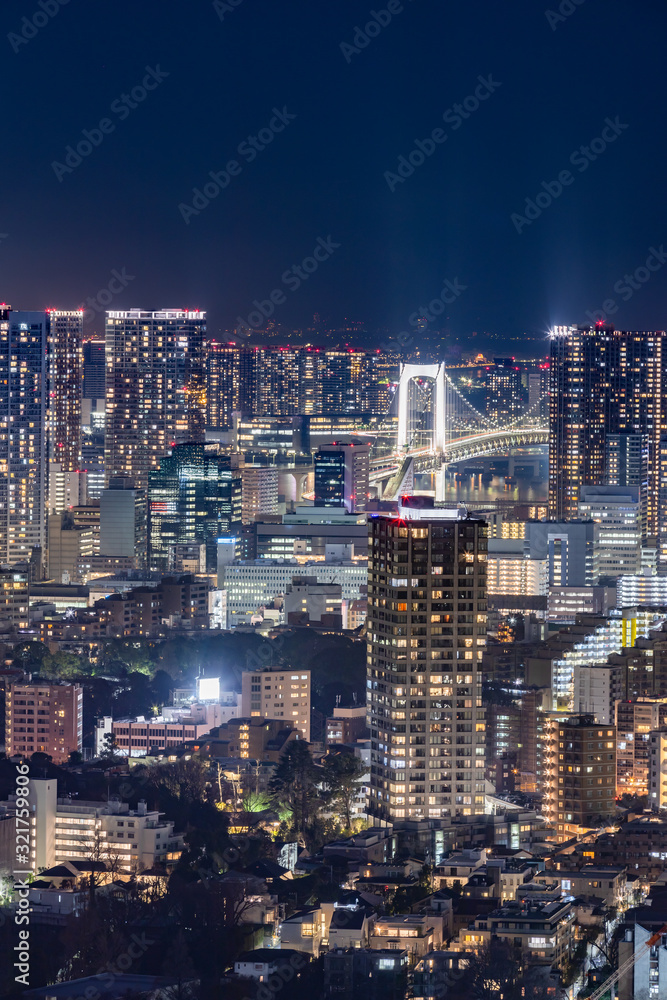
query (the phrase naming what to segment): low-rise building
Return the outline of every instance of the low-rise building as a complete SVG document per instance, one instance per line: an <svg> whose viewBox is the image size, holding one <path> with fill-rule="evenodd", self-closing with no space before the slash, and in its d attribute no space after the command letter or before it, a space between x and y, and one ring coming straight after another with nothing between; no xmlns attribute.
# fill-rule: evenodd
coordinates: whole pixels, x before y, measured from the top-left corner
<svg viewBox="0 0 667 1000"><path fill-rule="evenodd" d="M408 953L405 949L377 949L365 949L331 950L324 955L324 977L325 995L340 1000L357 1000L360 996L368 1000L404 1000L407 991Z"/></svg>
<svg viewBox="0 0 667 1000"><path fill-rule="evenodd" d="M174 831L174 822L163 819L159 811L147 809L145 802L139 802L137 810L130 810L129 805L116 799L105 802L89 802L68 798L59 798L57 794L57 780L31 778L27 787L32 830L31 853L31 869L49 868L62 861L93 860L113 866L124 872L139 872L161 864L167 871L176 864L183 848L183 837Z"/></svg>
<svg viewBox="0 0 667 1000"><path fill-rule="evenodd" d="M663 873L667 859L667 822L656 817L645 816L623 824L613 833L603 833L591 844L586 846L585 853L596 866L627 866L628 875L653 880Z"/></svg>
<svg viewBox="0 0 667 1000"><path fill-rule="evenodd" d="M335 707L332 716L326 719L326 732L325 739L327 745L352 743L357 740L366 738L368 731L366 721L366 705L348 707Z"/></svg>
<svg viewBox="0 0 667 1000"><path fill-rule="evenodd" d="M413 994L414 1000L434 1000L434 998L445 998L458 984L462 985L468 963L468 957L461 952L453 951L440 950L431 952L416 965L413 976Z"/></svg>
<svg viewBox="0 0 667 1000"><path fill-rule="evenodd" d="M372 911L359 906L348 906L335 904L329 923L328 932L328 945L329 949L344 950L350 948L367 948L375 921L375 916Z"/></svg>
<svg viewBox="0 0 667 1000"><path fill-rule="evenodd" d="M460 852L453 853L443 859L434 871L433 878L434 888L440 888L444 886L451 888L456 885L464 885L476 870L486 864L487 856L486 850L475 850L467 849Z"/></svg>
<svg viewBox="0 0 667 1000"><path fill-rule="evenodd" d="M295 576L287 586L284 598L284 615L286 623L290 625L315 625L337 629L342 629L342 588L340 584L318 581L316 576Z"/></svg>
<svg viewBox="0 0 667 1000"><path fill-rule="evenodd" d="M319 907L296 913L283 921L280 928L280 949L291 949L308 954L314 959L318 958L328 935L326 914L323 908Z"/></svg>
<svg viewBox="0 0 667 1000"><path fill-rule="evenodd" d="M400 914L395 916L382 916L377 918L370 937L370 948L375 949L394 949L407 951L412 964L429 952L441 948L442 942L443 918L437 915L417 914Z"/></svg>
<svg viewBox="0 0 667 1000"><path fill-rule="evenodd" d="M580 869L550 869L536 873L534 877L534 883L545 885L556 883L562 894L574 897L589 897L603 900L606 905L616 907L624 906L626 902L626 887L627 883L626 868L621 866L605 866L585 865Z"/></svg>
<svg viewBox="0 0 667 1000"><path fill-rule="evenodd" d="M199 724L179 721L147 720L141 718L135 721L128 719L112 720L111 730L118 746L119 752L130 757L165 752L180 746L187 740L197 739L208 733L211 727L205 723Z"/></svg>
<svg viewBox="0 0 667 1000"><path fill-rule="evenodd" d="M323 847L323 854L325 861L330 857L338 857L346 859L351 862L359 862L363 864L388 862L394 855L396 851L397 840L390 823L386 826L370 828L359 832L344 840L331 841Z"/></svg>
<svg viewBox="0 0 667 1000"><path fill-rule="evenodd" d="M295 970L304 968L307 963L304 955L298 951L280 950L269 948L260 948L240 954L234 964L234 971L237 976L253 979L261 983L266 983L274 974L280 974L281 970L288 968Z"/></svg>
<svg viewBox="0 0 667 1000"><path fill-rule="evenodd" d="M486 946L493 937L503 939L514 950L517 960L524 964L551 965L563 969L571 958L574 947L573 925L575 916L571 902L560 899L550 902L540 903L508 902L487 914L476 918L471 929L459 932L459 943L463 949L478 951Z"/></svg>
<svg viewBox="0 0 667 1000"><path fill-rule="evenodd" d="M141 586L119 593L113 593L94 604L102 623L106 625L108 636L117 638L134 636L155 637L163 633L165 625L176 625L193 630L206 629L209 625L209 592L212 588L209 581L189 574L183 574L179 576L165 577L155 586Z"/></svg>
<svg viewBox="0 0 667 1000"><path fill-rule="evenodd" d="M240 758L244 760L267 761L278 762L288 743L293 740L302 738L302 733L289 722L273 719L240 717L232 719L220 726L214 728L205 736L192 740L188 745L192 752L206 759L219 758Z"/></svg>

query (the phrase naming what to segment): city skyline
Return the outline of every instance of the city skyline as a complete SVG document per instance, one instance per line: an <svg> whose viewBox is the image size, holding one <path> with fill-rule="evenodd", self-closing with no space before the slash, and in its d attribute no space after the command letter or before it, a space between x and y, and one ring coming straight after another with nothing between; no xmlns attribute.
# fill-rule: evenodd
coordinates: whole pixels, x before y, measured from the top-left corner
<svg viewBox="0 0 667 1000"><path fill-rule="evenodd" d="M660 1000L667 992L667 339L662 52L667 9L623 0L417 2L209 0L196 4L120 0L7 2L0 9L6 152L0 248L0 996L53 1000L176 997L180 1000Z"/></svg>

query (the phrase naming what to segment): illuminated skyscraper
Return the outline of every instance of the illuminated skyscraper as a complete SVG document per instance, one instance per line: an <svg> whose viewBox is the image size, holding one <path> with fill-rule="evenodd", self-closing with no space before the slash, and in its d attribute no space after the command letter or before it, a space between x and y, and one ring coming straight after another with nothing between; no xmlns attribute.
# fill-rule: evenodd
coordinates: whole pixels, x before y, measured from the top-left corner
<svg viewBox="0 0 667 1000"><path fill-rule="evenodd" d="M233 412L252 412L252 368L253 350L245 345L227 344L209 341L206 346L206 397L207 403L206 422L207 426L217 428L231 428L233 424Z"/></svg>
<svg viewBox="0 0 667 1000"><path fill-rule="evenodd" d="M149 569L165 572L169 569L170 547L195 542L206 545L207 566L212 570L217 569L217 538L228 534L241 523L242 476L238 467L238 456L219 455L212 446L205 446L202 442L175 446L169 454L161 457L159 467L149 472Z"/></svg>
<svg viewBox="0 0 667 1000"><path fill-rule="evenodd" d="M47 313L12 311L11 307L3 304L0 308L0 562L4 564L30 560L33 548L45 549L46 506L47 328Z"/></svg>
<svg viewBox="0 0 667 1000"><path fill-rule="evenodd" d="M315 506L334 507L344 507L351 513L366 511L369 485L369 461L370 449L368 445L345 444L321 445L314 458Z"/></svg>
<svg viewBox="0 0 667 1000"><path fill-rule="evenodd" d="M206 319L205 313L197 311L163 310L154 312L135 310L108 312L106 322L106 395L105 472L107 480L117 476L132 478L137 489L147 489L149 472L170 449L173 443L203 440L205 415L204 342Z"/></svg>
<svg viewBox="0 0 667 1000"><path fill-rule="evenodd" d="M232 426L232 413L237 411L258 416L279 416L357 413L384 414L388 411L400 373L400 360L399 356L352 349L327 350L310 346L256 346L217 343L211 340L206 346L206 366L207 426L228 428Z"/></svg>
<svg viewBox="0 0 667 1000"><path fill-rule="evenodd" d="M667 335L662 332L623 332L600 323L592 327L556 327L551 332L549 498L550 515L558 519L576 518L581 485L640 485L644 545L656 547L667 528L667 500L660 490L660 458L661 438L667 418ZM635 483L618 481L627 474L635 478Z"/></svg>
<svg viewBox="0 0 667 1000"><path fill-rule="evenodd" d="M494 366L486 372L486 413L491 420L503 424L510 423L517 420L523 408L523 396L520 367L514 363L514 358L494 358Z"/></svg>
<svg viewBox="0 0 667 1000"><path fill-rule="evenodd" d="M105 340L89 339L84 342L83 347L83 396L88 399L105 399Z"/></svg>
<svg viewBox="0 0 667 1000"><path fill-rule="evenodd" d="M399 507L399 518L373 515L369 520L367 706L368 723L371 733L371 772L369 814L383 819L438 818L484 813L485 722L482 701L481 661L486 638L487 604L486 582L487 526L482 519L466 516L466 511L435 508L431 497L408 497Z"/></svg>
<svg viewBox="0 0 667 1000"><path fill-rule="evenodd" d="M289 347L259 347L254 350L253 359L253 412L258 415L278 414L283 415L298 414L300 401L300 349Z"/></svg>
<svg viewBox="0 0 667 1000"><path fill-rule="evenodd" d="M83 334L83 310L67 311L47 310L47 352L48 407L47 414L48 436L48 507L50 512L60 513L72 500L74 505L85 501L85 478L81 476L82 454Z"/></svg>

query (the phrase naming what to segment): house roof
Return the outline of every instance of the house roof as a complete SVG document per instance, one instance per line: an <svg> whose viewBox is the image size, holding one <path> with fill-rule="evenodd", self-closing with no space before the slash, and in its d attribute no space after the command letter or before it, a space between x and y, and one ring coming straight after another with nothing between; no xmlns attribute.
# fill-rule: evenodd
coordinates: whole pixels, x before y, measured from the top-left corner
<svg viewBox="0 0 667 1000"><path fill-rule="evenodd" d="M362 909L355 910L344 908L336 908L333 912L330 925L330 929L352 930L360 930L367 916L366 910Z"/></svg>
<svg viewBox="0 0 667 1000"><path fill-rule="evenodd" d="M244 952L237 957L236 963L249 963L258 964L281 965L289 964L290 958L296 955L304 956L304 953L291 949L282 949L261 948L250 951Z"/></svg>

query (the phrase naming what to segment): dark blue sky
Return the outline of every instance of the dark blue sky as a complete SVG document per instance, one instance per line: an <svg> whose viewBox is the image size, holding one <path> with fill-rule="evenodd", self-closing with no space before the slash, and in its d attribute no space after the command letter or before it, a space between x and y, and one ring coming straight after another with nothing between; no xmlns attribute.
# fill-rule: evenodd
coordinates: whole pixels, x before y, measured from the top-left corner
<svg viewBox="0 0 667 1000"><path fill-rule="evenodd" d="M45 20L38 0L5 0L0 10L4 142L0 254L1 296L18 308L72 307L108 288L113 269L135 276L112 300L119 308L183 306L208 308L212 332L231 327L276 288L283 293L273 315L287 327L307 325L315 311L337 323L347 316L394 332L406 328L410 314L439 296L446 278L466 286L437 322L461 337L476 329L511 337L542 332L552 323L582 322L607 299L615 302L612 323L631 328L665 328L665 266L628 293L617 283L643 265L651 249L667 242L664 40L667 17L661 0L567 0L559 5L574 12L551 26L542 5L529 0L406 1L359 53L340 50L387 0L231 0L236 6L204 0L71 0L36 31L21 19ZM186 224L180 208L232 159L240 165L226 188ZM520 234L510 218L568 168L572 181ZM439 127L447 138L392 192L384 176ZM285 272L311 254L320 236L340 244L296 290L281 279ZM52 166L106 117L113 128L68 174ZM628 126L584 169L569 162L572 152L601 136L607 117ZM254 159L238 145L269 126L276 107L296 116ZM490 77L500 85L464 120L442 114L474 93L480 78ZM113 103L142 83L148 66L168 74L135 108ZM51 10L58 0L41 0Z"/></svg>

